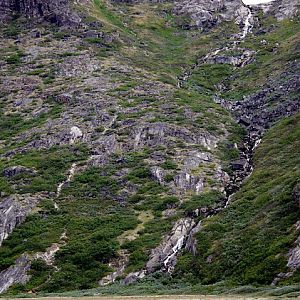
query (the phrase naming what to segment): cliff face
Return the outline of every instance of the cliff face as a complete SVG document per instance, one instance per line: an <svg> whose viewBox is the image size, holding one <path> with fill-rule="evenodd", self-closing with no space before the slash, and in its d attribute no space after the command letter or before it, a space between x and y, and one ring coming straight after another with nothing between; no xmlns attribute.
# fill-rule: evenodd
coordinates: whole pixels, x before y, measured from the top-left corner
<svg viewBox="0 0 300 300"><path fill-rule="evenodd" d="M221 0L212 1L198 0L188 1L190 0L183 0L175 2L174 12L179 16L184 17L188 17L191 21L183 25L186 27L190 27L203 28L203 27L210 28L221 22L225 20L228 21L234 20L238 23L242 23L244 15L247 15L247 9L241 0L233 0L229 1Z"/></svg>
<svg viewBox="0 0 300 300"><path fill-rule="evenodd" d="M258 5L256 7L260 7L264 12L274 16L280 21L287 18L291 18L296 15L299 11L299 9L300 5L298 0L275 0L274 2Z"/></svg>
<svg viewBox="0 0 300 300"><path fill-rule="evenodd" d="M20 15L24 16L28 18L32 18L49 21L58 25L74 25L80 23L80 18L77 14L70 10L69 4L69 0L56 0L52 1L34 0L0 0L0 20L6 20L10 19L14 15Z"/></svg>

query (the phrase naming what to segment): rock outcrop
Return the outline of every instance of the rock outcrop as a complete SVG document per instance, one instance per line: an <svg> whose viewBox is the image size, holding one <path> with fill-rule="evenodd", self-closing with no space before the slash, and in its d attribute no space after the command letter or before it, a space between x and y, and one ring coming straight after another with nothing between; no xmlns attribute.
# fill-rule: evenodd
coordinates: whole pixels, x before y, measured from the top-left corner
<svg viewBox="0 0 300 300"><path fill-rule="evenodd" d="M299 12L299 1L297 0L277 0L272 2L264 4L258 5L257 7L261 8L265 13L274 15L277 19L278 20L280 21L287 18L292 18L296 16Z"/></svg>
<svg viewBox="0 0 300 300"><path fill-rule="evenodd" d="M36 196L24 195L13 195L3 199L0 203L0 246L5 239L11 234L14 228L23 222L30 211L37 205L40 200L40 198Z"/></svg>
<svg viewBox="0 0 300 300"><path fill-rule="evenodd" d="M3 174L4 176L8 178L18 176L16 175L25 174L32 175L36 173L36 171L29 168L28 168L21 166L12 166L4 169Z"/></svg>
<svg viewBox="0 0 300 300"><path fill-rule="evenodd" d="M6 291L14 284L24 284L28 282L30 278L30 275L28 275L28 271L29 271L31 266L31 262L30 258L28 254L23 254L16 260L15 264L10 267L6 270L0 272L0 293L2 293Z"/></svg>
<svg viewBox="0 0 300 300"><path fill-rule="evenodd" d="M248 8L244 5L242 1L238 0L233 0L229 1L219 0L210 1L202 0L182 0L175 3L174 11L175 15L183 17L187 17L191 22L182 25L186 28L211 28L218 24L222 21L228 21L235 20L236 24L242 25L244 20L248 13Z"/></svg>
<svg viewBox="0 0 300 300"><path fill-rule="evenodd" d="M64 245L67 238L65 230L61 235L59 243L54 243L49 247L47 248L45 252L38 252L33 255L30 255L27 253L22 254L15 262L15 264L11 266L7 269L0 272L0 294L8 290L12 285L19 284L25 284L31 279L31 275L29 273L33 261L39 259L45 262L45 264L49 266L53 266L57 268L54 264L55 256L56 252L60 250L60 248Z"/></svg>
<svg viewBox="0 0 300 300"><path fill-rule="evenodd" d="M153 273L158 270L162 270L166 272L172 273L176 263L179 252L185 247L187 239L190 241L189 245L192 245L191 238L192 238L191 233L194 234L193 228L197 227L195 221L191 218L182 218L175 223L172 230L170 234L166 236L160 245L151 251L151 254L149 260L146 265L146 268L140 271L128 274L124 281L125 284L129 284L137 280L143 278L147 274Z"/></svg>
<svg viewBox="0 0 300 300"><path fill-rule="evenodd" d="M0 0L0 21L9 20L13 16L24 16L31 19L44 20L56 24L60 26L69 26L78 25L81 20L79 16L74 12L70 8L68 0L54 0L50 1L36 0Z"/></svg>

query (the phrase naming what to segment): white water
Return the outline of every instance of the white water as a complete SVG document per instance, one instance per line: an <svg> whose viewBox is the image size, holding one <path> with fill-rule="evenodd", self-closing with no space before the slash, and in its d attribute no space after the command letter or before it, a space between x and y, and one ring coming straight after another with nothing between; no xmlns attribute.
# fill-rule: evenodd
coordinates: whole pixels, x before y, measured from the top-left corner
<svg viewBox="0 0 300 300"><path fill-rule="evenodd" d="M261 139L258 139L255 143L254 148L253 146L253 150L256 149L261 142Z"/></svg>
<svg viewBox="0 0 300 300"><path fill-rule="evenodd" d="M241 37L241 39L244 39L247 35L249 33L252 31L253 26L250 21L252 20L250 19L253 19L252 13L250 9L248 7L248 14L245 20L245 21Z"/></svg>
<svg viewBox="0 0 300 300"><path fill-rule="evenodd" d="M175 245L176 246L173 246L171 254L167 256L167 257L164 261L163 263L165 267L168 271L169 273L170 271L168 267L168 264L171 259L181 250L184 245L184 242L185 236L181 236L183 237L180 237Z"/></svg>

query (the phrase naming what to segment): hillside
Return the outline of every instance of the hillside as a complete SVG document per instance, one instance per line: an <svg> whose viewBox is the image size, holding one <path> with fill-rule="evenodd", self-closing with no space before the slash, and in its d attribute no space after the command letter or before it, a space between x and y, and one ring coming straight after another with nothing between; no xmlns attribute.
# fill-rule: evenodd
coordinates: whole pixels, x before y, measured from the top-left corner
<svg viewBox="0 0 300 300"><path fill-rule="evenodd" d="M299 44L300 40L299 5L297 1L279 0L266 5L247 7L240 0L226 1L144 1L56 0L48 3L38 0L0 0L0 85L0 292L9 295L24 293L62 293L68 291L92 289L89 293L161 293L165 290L212 293L246 286L269 289L286 288L288 292L299 293L300 243L300 150Z"/></svg>

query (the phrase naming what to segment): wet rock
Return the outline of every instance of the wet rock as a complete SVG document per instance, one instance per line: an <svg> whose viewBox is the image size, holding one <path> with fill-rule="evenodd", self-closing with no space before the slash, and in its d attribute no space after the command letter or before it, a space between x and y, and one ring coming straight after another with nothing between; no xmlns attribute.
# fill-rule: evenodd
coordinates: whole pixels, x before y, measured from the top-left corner
<svg viewBox="0 0 300 300"><path fill-rule="evenodd" d="M242 116L238 121L238 123L243 125L245 126L249 126L251 124L251 120L245 116Z"/></svg>
<svg viewBox="0 0 300 300"><path fill-rule="evenodd" d="M189 235L192 229L194 228L195 224L194 220L190 218L184 218L186 219L181 219L175 223L171 232L163 241L159 246L151 251L150 258L146 266L147 273L151 273L160 268L162 268L168 272L172 272L176 264L178 254L182 249L185 244L185 242Z"/></svg>
<svg viewBox="0 0 300 300"><path fill-rule="evenodd" d="M201 230L201 220L190 232L189 234L186 242L185 249L194 255L194 256L197 255L197 247L196 249L197 244L197 240L194 236L195 234Z"/></svg>
<svg viewBox="0 0 300 300"><path fill-rule="evenodd" d="M235 170L241 170L243 171L247 169L249 165L248 161L245 159L241 159L239 160L233 161L231 164L232 169Z"/></svg>

